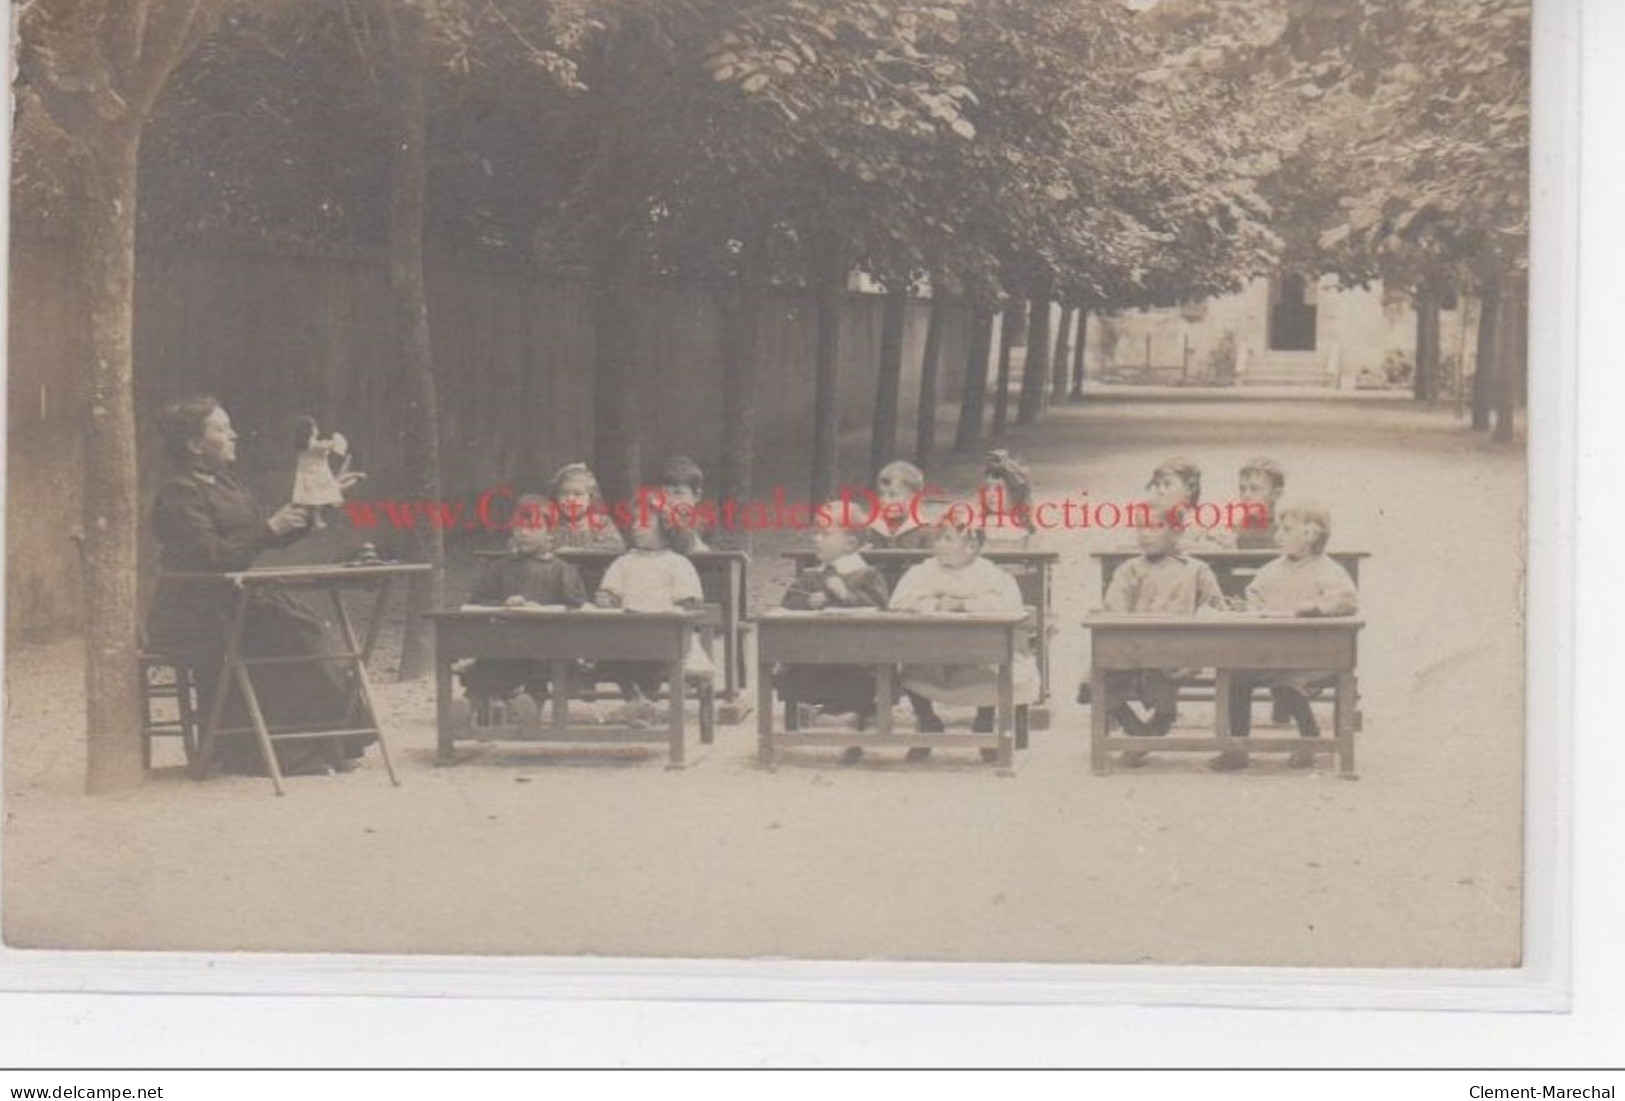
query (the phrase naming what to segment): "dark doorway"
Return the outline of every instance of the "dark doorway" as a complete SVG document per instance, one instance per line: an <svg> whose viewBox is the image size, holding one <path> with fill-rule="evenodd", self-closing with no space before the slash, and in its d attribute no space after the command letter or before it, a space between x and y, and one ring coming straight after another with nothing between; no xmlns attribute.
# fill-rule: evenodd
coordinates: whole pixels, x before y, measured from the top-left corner
<svg viewBox="0 0 1625 1101"><path fill-rule="evenodd" d="M1309 299L1310 288L1304 276L1297 274L1285 274L1273 281L1269 321L1269 348L1275 351L1313 351L1316 347L1316 325L1317 307Z"/></svg>

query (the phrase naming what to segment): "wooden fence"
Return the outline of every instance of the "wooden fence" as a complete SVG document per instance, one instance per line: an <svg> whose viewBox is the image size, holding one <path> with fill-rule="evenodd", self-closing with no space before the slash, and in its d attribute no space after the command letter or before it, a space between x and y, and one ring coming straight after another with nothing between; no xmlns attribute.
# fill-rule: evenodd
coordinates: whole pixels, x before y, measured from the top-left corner
<svg viewBox="0 0 1625 1101"><path fill-rule="evenodd" d="M243 475L268 500L285 500L292 474L291 421L306 411L354 442L371 497L400 491L403 387L390 357L393 346L387 275L380 257L238 252L142 252L137 256L136 341L137 414L145 428L165 402L196 392L214 393L232 411ZM592 456L593 387L590 288L581 282L435 261L426 273L441 413L444 480L449 495L472 497L491 485L538 478L565 462ZM79 582L69 536L81 510L77 366L88 354L84 304L77 299L65 249L48 242L13 240L10 275L7 574L9 637L44 638L79 627ZM722 423L718 308L706 290L651 285L631 311L637 374L646 379L644 455L691 454L709 470L717 469L722 433L740 428ZM758 330L759 418L751 427L761 452L810 451L815 323L810 298L773 295ZM842 429L867 427L872 417L883 299L854 293L843 301L839 416ZM911 302L906 323L900 435L909 440L929 303ZM943 344L942 394L952 396L963 364L967 319L956 311ZM139 445L143 501L166 470L155 437L146 430ZM144 545L144 572L150 572L151 546Z"/></svg>

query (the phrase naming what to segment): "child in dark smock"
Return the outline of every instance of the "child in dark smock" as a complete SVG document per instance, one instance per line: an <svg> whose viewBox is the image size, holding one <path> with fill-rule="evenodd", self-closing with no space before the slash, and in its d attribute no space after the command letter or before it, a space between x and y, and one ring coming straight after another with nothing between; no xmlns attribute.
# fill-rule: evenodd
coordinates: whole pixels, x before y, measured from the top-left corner
<svg viewBox="0 0 1625 1101"><path fill-rule="evenodd" d="M787 589L782 600L783 608L800 611L820 611L838 608L886 608L889 595L885 579L858 554L864 540L863 529L841 523L844 510L841 502L831 502L824 508L812 533L812 544L819 564L802 571ZM865 666L827 665L805 666L782 666L775 681L779 692L784 699L817 706L827 715L855 714L857 730L865 730L876 717L876 685L873 671ZM850 747L842 757L844 763L853 763L862 757L862 747Z"/></svg>
<svg viewBox="0 0 1625 1101"><path fill-rule="evenodd" d="M1318 505L1303 502L1283 505L1278 512L1278 533L1283 554L1264 567L1245 590L1247 610L1297 616L1348 616L1358 612L1358 592L1346 569L1324 553L1331 533L1330 511ZM1268 687L1276 705L1296 723L1301 738L1319 738L1320 730L1308 700L1314 685L1335 674L1324 671L1279 672L1234 670L1229 719L1233 737L1247 737L1251 729L1251 696L1255 688ZM1247 755L1228 751L1211 760L1210 767L1220 772L1248 767ZM1288 764L1296 769L1314 766L1314 746L1305 745L1293 751Z"/></svg>
<svg viewBox="0 0 1625 1101"><path fill-rule="evenodd" d="M522 496L518 503L508 554L486 564L469 598L469 604L514 607L533 605L580 608L588 597L579 571L556 554L556 535L545 519L545 500ZM547 698L549 687L548 663L518 659L481 658L460 675L471 701L507 700L522 691L537 708Z"/></svg>
<svg viewBox="0 0 1625 1101"><path fill-rule="evenodd" d="M1141 554L1117 568L1102 603L1106 613L1190 615L1206 609L1222 611L1226 604L1213 570L1204 561L1179 554L1180 530L1171 524L1165 509L1150 502L1136 508L1136 537ZM1107 714L1131 736L1166 736L1175 718L1179 680L1186 671L1150 669L1109 673L1105 684ZM1120 764L1132 767L1145 763L1146 751L1129 751L1121 755ZM1138 701L1150 711L1144 719L1130 705Z"/></svg>

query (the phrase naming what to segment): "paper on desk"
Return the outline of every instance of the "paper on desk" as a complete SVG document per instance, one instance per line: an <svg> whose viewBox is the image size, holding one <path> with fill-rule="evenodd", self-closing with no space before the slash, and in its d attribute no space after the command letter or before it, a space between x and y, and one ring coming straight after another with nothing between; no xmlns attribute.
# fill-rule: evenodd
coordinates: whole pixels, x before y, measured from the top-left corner
<svg viewBox="0 0 1625 1101"><path fill-rule="evenodd" d="M565 605L551 604L546 605L527 602L522 605L503 605L463 604L459 610L463 612L542 613L556 613L568 611Z"/></svg>

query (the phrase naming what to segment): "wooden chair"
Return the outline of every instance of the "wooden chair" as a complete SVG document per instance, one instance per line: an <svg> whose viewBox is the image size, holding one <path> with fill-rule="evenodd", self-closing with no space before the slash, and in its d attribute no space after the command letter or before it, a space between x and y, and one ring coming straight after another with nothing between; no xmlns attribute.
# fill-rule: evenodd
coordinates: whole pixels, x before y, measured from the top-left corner
<svg viewBox="0 0 1625 1101"><path fill-rule="evenodd" d="M142 715L140 733L142 740L142 763L145 770L152 768L152 740L157 737L179 737L187 764L193 764L198 750L201 722L199 687L194 665L190 659L172 654L153 652L144 648L138 657L141 686ZM158 716L154 704L159 701L173 701L174 718Z"/></svg>

